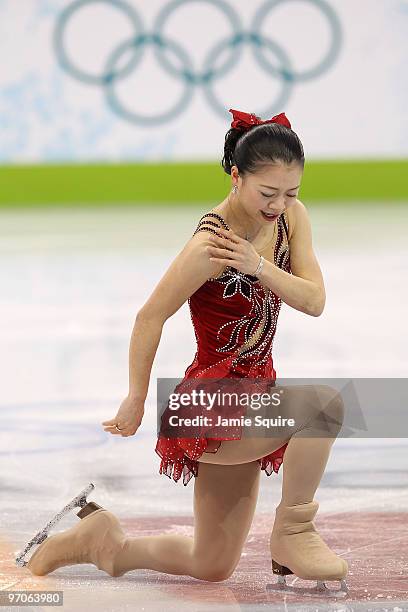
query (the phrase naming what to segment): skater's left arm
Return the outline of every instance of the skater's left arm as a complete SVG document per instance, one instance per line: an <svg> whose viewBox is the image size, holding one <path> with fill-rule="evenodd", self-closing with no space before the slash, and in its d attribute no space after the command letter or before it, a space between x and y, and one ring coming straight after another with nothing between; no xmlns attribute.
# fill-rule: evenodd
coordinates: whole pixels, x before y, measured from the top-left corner
<svg viewBox="0 0 408 612"><path fill-rule="evenodd" d="M320 316L324 309L326 297L323 276L313 248L311 226L307 209L300 200L296 200L295 205L291 206L293 225L292 234L289 241L291 274L283 270L270 261L265 260L259 279L261 283L268 287L286 303L294 308L312 316Z"/></svg>
<svg viewBox="0 0 408 612"><path fill-rule="evenodd" d="M293 212L289 225L293 227L289 240L291 273L286 272L270 261L265 259L261 272L257 275L261 283L270 289L290 306L309 315L318 317L323 311L326 297L322 274L313 249L311 227L307 211L302 202L296 200L295 204L290 207ZM252 274L256 269L261 257L251 243L240 237L231 230L220 229L218 231L223 237L212 236L212 243L217 246L210 247L210 254L220 262L233 267L244 273Z"/></svg>

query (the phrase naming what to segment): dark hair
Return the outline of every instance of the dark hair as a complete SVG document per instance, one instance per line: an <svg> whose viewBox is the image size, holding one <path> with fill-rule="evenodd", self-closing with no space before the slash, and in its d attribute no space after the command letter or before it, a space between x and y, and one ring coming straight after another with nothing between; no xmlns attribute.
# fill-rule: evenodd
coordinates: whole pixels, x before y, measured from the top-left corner
<svg viewBox="0 0 408 612"><path fill-rule="evenodd" d="M290 164L296 161L303 169L305 160L303 146L298 136L292 129L277 123L269 123L257 125L244 131L237 128L230 128L225 137L224 154L221 164L225 172L230 175L232 166L237 165L240 174L253 173L262 165L279 162Z"/></svg>

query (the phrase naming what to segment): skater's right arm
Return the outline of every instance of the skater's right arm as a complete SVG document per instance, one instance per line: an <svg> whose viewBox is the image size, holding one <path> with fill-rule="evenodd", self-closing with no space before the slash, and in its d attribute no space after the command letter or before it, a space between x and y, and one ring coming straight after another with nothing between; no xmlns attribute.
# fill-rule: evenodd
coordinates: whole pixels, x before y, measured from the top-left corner
<svg viewBox="0 0 408 612"><path fill-rule="evenodd" d="M129 394L123 401L115 417L103 422L104 430L114 435L119 435L126 437L135 434L141 423L144 412L144 403L147 395L152 365L161 336L163 325L187 300L196 290L210 278L218 275L225 266L216 261L210 261L210 253L206 250L208 246L213 246L209 239L209 232L200 231L192 236L181 251L172 262L146 302L138 312L135 321L131 337L129 351ZM119 424L120 432L114 427Z"/></svg>

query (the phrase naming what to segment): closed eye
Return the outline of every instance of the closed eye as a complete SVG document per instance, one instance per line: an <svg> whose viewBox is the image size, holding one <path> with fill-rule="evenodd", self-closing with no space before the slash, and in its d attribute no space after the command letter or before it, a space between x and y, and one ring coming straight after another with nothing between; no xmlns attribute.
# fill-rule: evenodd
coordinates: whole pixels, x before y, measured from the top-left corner
<svg viewBox="0 0 408 612"><path fill-rule="evenodd" d="M269 197L267 198L273 197L274 194L268 195L269 194L265 194L261 192L261 195L265 197ZM297 197L296 193L295 195L288 194L288 197Z"/></svg>

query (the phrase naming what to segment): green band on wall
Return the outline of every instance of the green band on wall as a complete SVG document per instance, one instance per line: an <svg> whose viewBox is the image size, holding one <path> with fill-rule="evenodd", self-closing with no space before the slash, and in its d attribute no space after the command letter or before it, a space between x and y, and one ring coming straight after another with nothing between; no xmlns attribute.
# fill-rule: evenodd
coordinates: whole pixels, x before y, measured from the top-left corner
<svg viewBox="0 0 408 612"><path fill-rule="evenodd" d="M230 189L231 181L218 162L200 163L170 163L94 164L80 165L76 164L18 165L0 167L0 207L5 207L72 204L137 203L154 202L158 204L177 203L208 202L214 205L223 199ZM408 201L408 160L338 161L306 161L299 198L305 202L334 201Z"/></svg>

